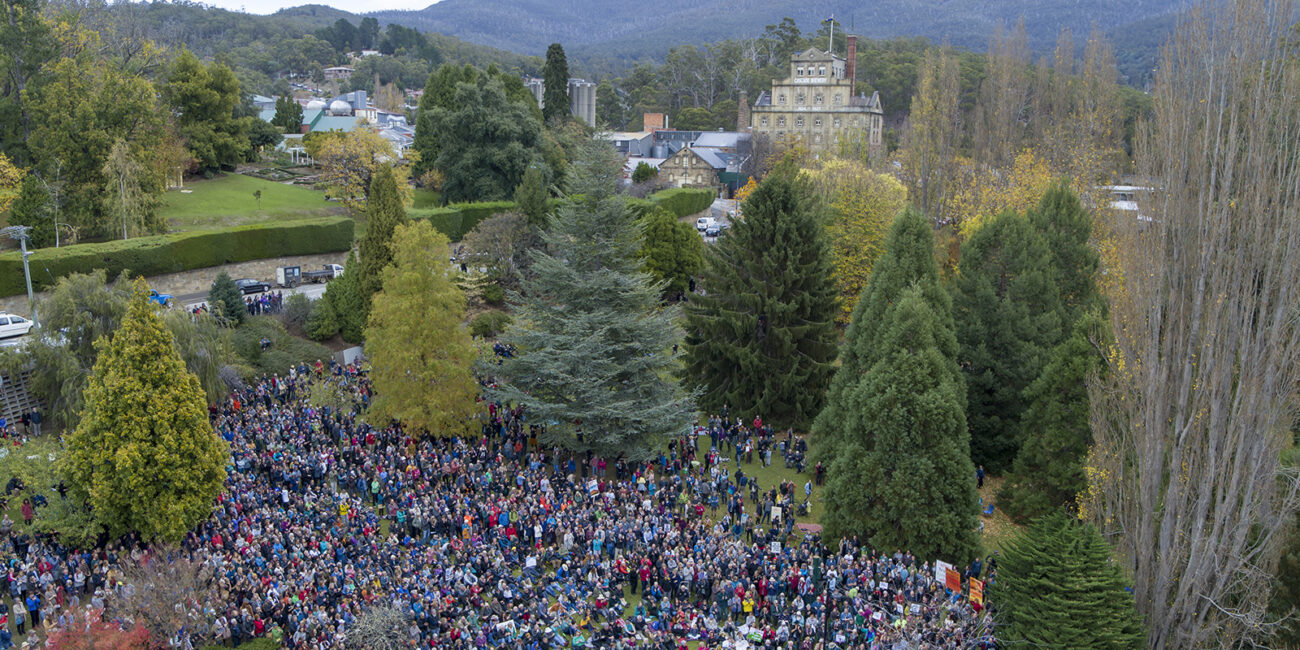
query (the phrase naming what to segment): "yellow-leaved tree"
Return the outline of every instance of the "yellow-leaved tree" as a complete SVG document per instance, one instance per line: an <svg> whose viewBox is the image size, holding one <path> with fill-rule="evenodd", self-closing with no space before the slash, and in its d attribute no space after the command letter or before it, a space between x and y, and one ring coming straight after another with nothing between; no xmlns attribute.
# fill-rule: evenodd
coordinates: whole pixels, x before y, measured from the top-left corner
<svg viewBox="0 0 1300 650"><path fill-rule="evenodd" d="M391 143L371 127L358 127L349 132L326 132L318 134L309 134L304 143L308 153L321 168L320 178L326 190L327 197L338 199L351 211L358 214L363 211L373 176L380 167L396 163L398 156ZM413 193L407 181L408 167L394 165L393 170L403 205L410 206Z"/></svg>
<svg viewBox="0 0 1300 650"><path fill-rule="evenodd" d="M23 178L25 174L24 170L17 168L4 153L0 153L0 213L5 212L18 197Z"/></svg>
<svg viewBox="0 0 1300 650"><path fill-rule="evenodd" d="M228 448L209 423L205 394L198 378L186 368L172 336L148 298L148 285L138 279L120 327L104 342L84 391L85 405L79 425L69 438L66 472L73 494L91 506L94 519L113 537L135 531L147 540L179 541L187 532L210 515L214 501L223 489L229 455Z"/></svg>
<svg viewBox="0 0 1300 650"><path fill-rule="evenodd" d="M1023 213L1036 206L1054 178L1053 170L1045 159L1027 148L1016 156L1009 169L997 169L975 163L967 159L960 159L947 212L948 218L958 226L963 239L967 238L985 221L1005 211Z"/></svg>
<svg viewBox="0 0 1300 650"><path fill-rule="evenodd" d="M381 420L396 420L412 430L447 436L468 434L478 389L470 368L478 356L467 328L462 325L467 299L452 279L453 268L449 263L448 239L423 220L396 227L393 238L393 262L382 271L382 290L374 296L365 336L365 349L372 362L371 378L377 394L370 411Z"/></svg>
<svg viewBox="0 0 1300 650"><path fill-rule="evenodd" d="M805 171L829 211L827 229L831 245L833 266L832 275L837 287L839 308L837 322L848 324L861 292L868 282L875 262L884 251L885 237L896 216L907 204L907 189L891 175L874 172L861 160L829 159Z"/></svg>

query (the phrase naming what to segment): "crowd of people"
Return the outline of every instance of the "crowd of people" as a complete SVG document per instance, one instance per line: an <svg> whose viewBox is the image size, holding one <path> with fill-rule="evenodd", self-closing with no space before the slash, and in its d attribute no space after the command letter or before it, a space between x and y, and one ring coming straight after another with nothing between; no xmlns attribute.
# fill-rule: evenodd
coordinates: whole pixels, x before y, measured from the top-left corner
<svg viewBox="0 0 1300 650"><path fill-rule="evenodd" d="M178 557L204 569L205 586L175 606L183 623L168 631L172 647L233 646L266 635L288 648L373 647L357 634L376 632L362 619L400 621L382 633L410 648L692 648L853 649L994 647L990 622L960 590L949 591L932 568L903 551L879 554L850 539L826 546L794 521L816 489L812 481L760 484L741 467L755 455L769 466L775 451L788 467L803 468L807 448L797 436L719 413L673 443L655 462L632 463L539 447L536 426L521 409L484 401L476 437L413 437L398 427L372 427L364 414L373 393L365 371L359 367L317 363L266 379L209 408L212 426L231 446L231 471L212 515L166 556L131 539L86 552L62 548L53 540L14 530L13 522L0 523L0 555L9 570L5 578L22 626L76 626L87 610L130 611L112 603L135 598L139 571L123 573L123 563L139 566ZM352 408L315 407L306 399L310 382L329 382L351 399ZM0 634L0 650L11 641Z"/></svg>

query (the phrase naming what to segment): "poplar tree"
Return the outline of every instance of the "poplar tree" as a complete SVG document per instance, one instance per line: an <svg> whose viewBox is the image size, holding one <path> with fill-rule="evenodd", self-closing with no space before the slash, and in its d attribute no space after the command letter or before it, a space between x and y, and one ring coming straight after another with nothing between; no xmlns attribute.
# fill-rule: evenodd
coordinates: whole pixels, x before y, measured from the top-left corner
<svg viewBox="0 0 1300 650"><path fill-rule="evenodd" d="M814 213L810 188L791 163L783 163L771 172L744 203L744 218L719 239L700 282L707 293L692 297L687 312L686 378L701 391L700 406L714 412L727 405L733 413L763 417L778 427L806 427L821 409L836 352L836 335L833 322L836 311L834 287L830 277L830 256L826 233Z"/></svg>
<svg viewBox="0 0 1300 650"><path fill-rule="evenodd" d="M568 94L569 73L566 55L561 44L553 43L548 47L543 72L544 93L543 98L543 111L544 121L548 124L565 121L570 114L570 100Z"/></svg>
<svg viewBox="0 0 1300 650"><path fill-rule="evenodd" d="M158 539L175 542L211 513L213 501L222 492L229 450L209 424L204 392L198 379L186 369L171 335L148 300L147 285L141 280L137 281L124 319L98 357L84 393L85 406L80 423L68 439L67 470L72 489L93 508L93 516L114 537L135 531L147 540Z"/></svg>
<svg viewBox="0 0 1300 650"><path fill-rule="evenodd" d="M393 261L393 239L396 228L407 222L407 215L391 167L385 165L378 167L371 180L366 206L367 220L366 232L359 244L360 287L365 304L365 310L368 314L372 296L381 288L383 280L382 271Z"/></svg>
<svg viewBox="0 0 1300 650"><path fill-rule="evenodd" d="M604 143L587 141L575 166L575 199L559 209L545 235L546 252L534 251L532 274L523 280L521 292L512 297L516 312L515 323L501 339L518 352L493 369L501 383L489 394L506 402L524 404L531 421L544 426L542 443L609 456L644 460L659 454L666 437L688 432L695 407L672 378L678 364L674 347L681 338L674 310L659 307L659 291L636 257L640 242L634 216L616 190L621 166Z"/></svg>
<svg viewBox="0 0 1300 650"><path fill-rule="evenodd" d="M381 419L395 420L414 430L422 430L437 435L466 435L475 410L478 387L470 368L478 354L463 323L467 299L451 278L452 267L449 263L448 239L424 221L397 227L394 241L393 262L382 271L382 291L375 294L366 331L366 351L372 362L371 376L377 396L369 412Z"/></svg>
<svg viewBox="0 0 1300 650"><path fill-rule="evenodd" d="M1061 341L1063 320L1051 255L1044 240L1024 216L1007 211L978 228L962 246L960 264L953 291L954 314L960 350L958 358L966 378L972 459L995 475L1009 469L1019 449L1021 437L1020 418L1026 404L1021 394L1038 376L1051 349Z"/></svg>
<svg viewBox="0 0 1300 650"><path fill-rule="evenodd" d="M1027 647L1057 649L1136 649L1145 647L1145 637L1133 595L1126 590L1128 581L1119 565L1112 561L1110 547L1093 525L1080 522L1060 510L1038 520L1021 532L1006 546L998 566L997 579L989 590L989 600L997 605L994 614L999 644L1008 647Z"/></svg>
<svg viewBox="0 0 1300 650"><path fill-rule="evenodd" d="M829 469L823 522L828 538L859 536L870 547L884 551L907 550L926 560L941 559L964 564L979 550L975 533L977 504L963 404L961 379L953 372L952 359L942 351L954 347L952 330L917 285L905 290L887 313L874 341L877 359L847 395L851 412L847 414L866 434L844 439Z"/></svg>

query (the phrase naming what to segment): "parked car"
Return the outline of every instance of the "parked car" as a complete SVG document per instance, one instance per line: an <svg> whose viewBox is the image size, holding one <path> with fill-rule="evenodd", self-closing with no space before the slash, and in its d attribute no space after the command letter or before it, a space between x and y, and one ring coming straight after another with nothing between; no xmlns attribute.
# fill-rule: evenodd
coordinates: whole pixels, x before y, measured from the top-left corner
<svg viewBox="0 0 1300 650"><path fill-rule="evenodd" d="M150 293L149 300L156 303L161 306L168 306L173 297L171 294L161 294L155 290L151 290Z"/></svg>
<svg viewBox="0 0 1300 650"><path fill-rule="evenodd" d="M697 219L696 226L697 230L703 232L716 223L716 220L710 217L701 217Z"/></svg>
<svg viewBox="0 0 1300 650"><path fill-rule="evenodd" d="M33 327L33 322L23 317L0 312L0 338L9 338L23 336L27 335Z"/></svg>
<svg viewBox="0 0 1300 650"><path fill-rule="evenodd" d="M714 223L710 225L704 232L704 236L707 237L714 238L720 235L722 228L719 224Z"/></svg>
<svg viewBox="0 0 1300 650"><path fill-rule="evenodd" d="M244 278L235 281L236 286L240 289L242 294L259 293L266 292L271 289L271 284L253 279Z"/></svg>

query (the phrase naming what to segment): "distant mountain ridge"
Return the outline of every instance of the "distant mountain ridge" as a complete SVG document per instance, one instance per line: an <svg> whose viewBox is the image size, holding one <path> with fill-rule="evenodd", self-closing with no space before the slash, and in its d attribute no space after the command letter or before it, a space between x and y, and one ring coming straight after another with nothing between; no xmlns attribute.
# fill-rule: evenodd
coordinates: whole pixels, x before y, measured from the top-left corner
<svg viewBox="0 0 1300 650"><path fill-rule="evenodd" d="M795 20L803 31L815 31L820 22L834 15L841 24L868 38L924 36L938 43L946 39L952 44L983 51L998 22L1012 23L1024 16L1031 48L1040 53L1051 49L1061 28L1070 28L1081 43L1094 22L1107 34L1141 22L1164 26L1171 21L1149 21L1170 14L1190 4L1187 0L879 0L868 4L855 0L816 0L798 3L787 0L661 0L651 3L635 0L444 0L420 10L372 12L382 23L392 22L426 31L440 32L473 42L527 54L541 55L550 42L562 42L567 50L580 56L622 59L662 58L669 48L686 43L700 44L724 39L755 36L787 15Z"/></svg>

